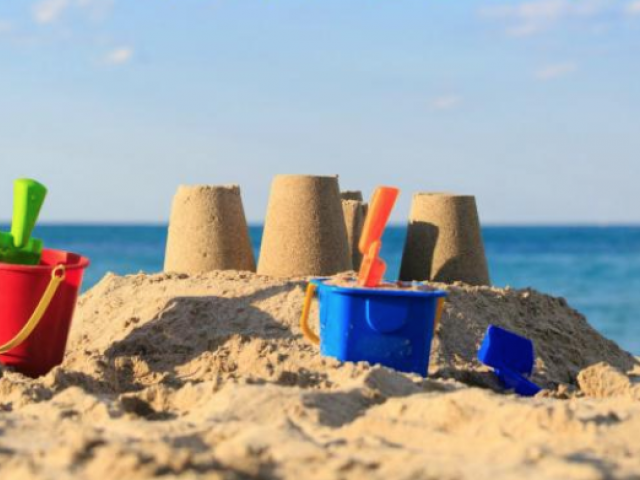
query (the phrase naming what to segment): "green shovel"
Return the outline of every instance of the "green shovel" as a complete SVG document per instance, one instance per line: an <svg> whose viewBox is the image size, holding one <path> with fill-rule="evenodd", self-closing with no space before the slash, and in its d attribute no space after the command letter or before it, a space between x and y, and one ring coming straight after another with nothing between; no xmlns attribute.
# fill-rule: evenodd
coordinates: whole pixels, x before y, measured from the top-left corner
<svg viewBox="0 0 640 480"><path fill-rule="evenodd" d="M34 228L47 193L46 187L34 180L28 179L19 179L14 182L14 206L11 233L0 232L0 262L4 263L24 265L39 265L43 247L43 242L38 239L31 238L31 234Z"/></svg>

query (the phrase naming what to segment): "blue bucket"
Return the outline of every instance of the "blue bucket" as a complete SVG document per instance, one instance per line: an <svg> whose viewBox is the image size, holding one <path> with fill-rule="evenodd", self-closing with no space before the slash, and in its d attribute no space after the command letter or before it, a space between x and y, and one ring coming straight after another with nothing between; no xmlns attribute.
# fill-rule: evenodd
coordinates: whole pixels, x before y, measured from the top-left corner
<svg viewBox="0 0 640 480"><path fill-rule="evenodd" d="M427 376L430 352L433 335L441 314L446 292L438 290L427 291L356 288L327 285L323 279L315 279L309 284L301 324L303 334L314 343L320 344L321 354L343 361L357 362L365 361L371 364L380 364L399 371ZM310 304L317 289L319 299L320 337L308 327Z"/></svg>

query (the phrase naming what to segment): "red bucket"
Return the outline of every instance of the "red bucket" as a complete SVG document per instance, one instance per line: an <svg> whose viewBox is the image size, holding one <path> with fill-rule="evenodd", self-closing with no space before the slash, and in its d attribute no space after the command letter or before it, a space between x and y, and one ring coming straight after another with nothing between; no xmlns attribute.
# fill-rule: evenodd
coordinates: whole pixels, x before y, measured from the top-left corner
<svg viewBox="0 0 640 480"><path fill-rule="evenodd" d="M36 377L46 374L54 367L62 363L72 319L85 270L89 264L89 259L76 254L62 251L44 249L40 265L36 266L13 265L0 263L0 363L9 366L26 375Z"/></svg>

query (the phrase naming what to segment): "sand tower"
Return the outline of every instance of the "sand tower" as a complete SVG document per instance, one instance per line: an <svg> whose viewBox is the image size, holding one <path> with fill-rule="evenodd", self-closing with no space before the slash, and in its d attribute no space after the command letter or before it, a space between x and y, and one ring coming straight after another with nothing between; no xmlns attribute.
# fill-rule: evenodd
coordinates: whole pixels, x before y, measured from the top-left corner
<svg viewBox="0 0 640 480"><path fill-rule="evenodd" d="M350 256L337 176L277 175L273 181L265 224L258 270L259 274L275 276L325 276L353 269Z"/></svg>
<svg viewBox="0 0 640 480"><path fill-rule="evenodd" d="M362 255L358 247L364 223L364 219L365 215L364 210L365 207L361 201L353 200L346 200L342 199L342 208L345 221L348 242L353 268L355 271L359 270L362 259Z"/></svg>
<svg viewBox="0 0 640 480"><path fill-rule="evenodd" d="M255 271L255 262L239 187L233 186L180 186L174 198L170 222L164 270L192 274L216 270L242 270Z"/></svg>
<svg viewBox="0 0 640 480"><path fill-rule="evenodd" d="M341 196L342 200L351 200L358 201L362 203L364 203L363 195L361 191L355 190L351 190L353 191L345 191L341 192Z"/></svg>
<svg viewBox="0 0 640 480"><path fill-rule="evenodd" d="M490 281L475 197L462 195L431 193L417 193L413 199L400 276L402 280L428 280L449 283L460 281L474 285L489 285Z"/></svg>
<svg viewBox="0 0 640 480"><path fill-rule="evenodd" d="M362 191L354 190L341 192L343 211L347 232L348 240L352 261L353 269L358 271L360 267L362 259L362 255L358 247L360 238L368 210L368 204L364 202ZM358 202L357 209L353 202Z"/></svg>

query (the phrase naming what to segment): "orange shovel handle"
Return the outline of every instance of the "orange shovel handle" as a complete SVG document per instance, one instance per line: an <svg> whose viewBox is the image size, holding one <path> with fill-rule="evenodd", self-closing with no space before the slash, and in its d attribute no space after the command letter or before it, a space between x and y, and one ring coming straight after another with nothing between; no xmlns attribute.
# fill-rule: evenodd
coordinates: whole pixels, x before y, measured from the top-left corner
<svg viewBox="0 0 640 480"><path fill-rule="evenodd" d="M375 192L369 206L359 244L359 250L364 255L368 254L373 243L381 240L385 228L399 194L399 189L391 187L379 187Z"/></svg>
<svg viewBox="0 0 640 480"><path fill-rule="evenodd" d="M370 204L359 244L359 250L364 256L358 278L358 285L368 287L375 287L381 283L386 269L386 265L379 257L382 235L399 194L399 189L391 187L379 187L375 192Z"/></svg>

